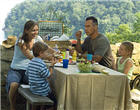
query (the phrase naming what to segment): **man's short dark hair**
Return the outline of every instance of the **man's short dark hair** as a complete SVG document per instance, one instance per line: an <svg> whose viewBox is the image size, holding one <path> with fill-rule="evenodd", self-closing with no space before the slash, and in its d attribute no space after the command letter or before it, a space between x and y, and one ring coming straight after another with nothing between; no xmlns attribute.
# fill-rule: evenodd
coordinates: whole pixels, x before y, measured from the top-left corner
<svg viewBox="0 0 140 110"><path fill-rule="evenodd" d="M86 20L87 21L88 20L92 20L95 25L98 25L98 21L96 17L90 16L91 17L87 17Z"/></svg>
<svg viewBox="0 0 140 110"><path fill-rule="evenodd" d="M38 57L40 52L43 52L47 50L48 48L47 44L46 44L43 42L37 41L39 42L36 42L33 46L33 55L36 57Z"/></svg>

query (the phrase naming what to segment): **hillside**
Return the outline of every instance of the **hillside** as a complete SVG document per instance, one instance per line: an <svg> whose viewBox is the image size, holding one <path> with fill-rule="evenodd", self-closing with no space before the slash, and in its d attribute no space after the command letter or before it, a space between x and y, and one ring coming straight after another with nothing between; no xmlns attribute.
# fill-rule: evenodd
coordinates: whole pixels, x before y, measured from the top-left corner
<svg viewBox="0 0 140 110"><path fill-rule="evenodd" d="M76 0L62 0L58 1L52 0L26 0L26 1L14 7L11 11L7 17L5 21L5 25L4 29L6 37L10 35L14 35L19 37L22 34L23 26L27 20L31 19L36 21L45 20L54 21L58 20L63 22L64 24L64 33L71 38L74 38L74 34L78 29L84 30L84 28L85 18L89 16L94 16L98 18L99 24L99 30L101 33L114 32L119 25L123 24L127 24L129 26L125 27L126 29L126 33L133 31L133 24L137 21L137 17L134 15L139 12L140 12L140 1L134 0L125 1L121 0L98 1L90 0L80 0L82 1ZM133 35L136 41L139 40L139 37L135 37L138 35L132 34L131 37L133 41ZM84 33L83 34L83 39L86 37ZM126 38L127 34L126 35L120 36ZM121 39L120 38L119 36L115 37L115 38L119 37L117 40ZM122 31L121 29L119 33L122 33L123 29ZM140 27L138 26L134 26L138 28ZM128 30L130 27L130 31Z"/></svg>

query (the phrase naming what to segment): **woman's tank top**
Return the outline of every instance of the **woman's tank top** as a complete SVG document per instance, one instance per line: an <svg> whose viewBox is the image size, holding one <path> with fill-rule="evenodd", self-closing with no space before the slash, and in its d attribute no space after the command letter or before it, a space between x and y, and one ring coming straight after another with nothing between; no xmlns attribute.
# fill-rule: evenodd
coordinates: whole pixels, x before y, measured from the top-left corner
<svg viewBox="0 0 140 110"><path fill-rule="evenodd" d="M11 64L11 68L19 70L26 70L26 69L28 66L29 61L30 61L22 52L20 48L17 44L18 40L17 41L14 48L14 54L13 59ZM35 39L35 42L39 41L43 41L41 37L39 36L38 35ZM32 51L30 51L31 53L32 55Z"/></svg>

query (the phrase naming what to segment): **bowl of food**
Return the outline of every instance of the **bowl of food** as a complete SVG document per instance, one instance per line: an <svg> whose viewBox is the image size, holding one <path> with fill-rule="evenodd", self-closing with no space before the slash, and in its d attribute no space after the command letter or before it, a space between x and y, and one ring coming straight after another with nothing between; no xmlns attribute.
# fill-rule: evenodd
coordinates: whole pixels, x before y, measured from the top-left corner
<svg viewBox="0 0 140 110"><path fill-rule="evenodd" d="M81 62L77 64L78 69L80 73L91 73L92 71L92 64L90 62L86 63L85 62Z"/></svg>

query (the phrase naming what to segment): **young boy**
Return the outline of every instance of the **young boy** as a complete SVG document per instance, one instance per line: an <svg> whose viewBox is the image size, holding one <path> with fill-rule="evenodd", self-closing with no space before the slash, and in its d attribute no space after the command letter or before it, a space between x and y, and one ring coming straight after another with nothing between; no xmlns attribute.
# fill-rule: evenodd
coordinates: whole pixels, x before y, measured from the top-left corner
<svg viewBox="0 0 140 110"><path fill-rule="evenodd" d="M48 70L48 68L43 60L46 56L46 54L45 53L48 48L48 47L45 43L41 42L36 42L33 46L33 52L34 58L29 62L28 67L26 73L28 76L30 88L31 92L34 94L42 96L46 96L53 100L56 107L56 99L53 93L52 92L48 82L46 79L50 77L53 71L53 67L56 62L56 61L53 57L52 60L51 65Z"/></svg>

